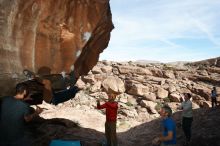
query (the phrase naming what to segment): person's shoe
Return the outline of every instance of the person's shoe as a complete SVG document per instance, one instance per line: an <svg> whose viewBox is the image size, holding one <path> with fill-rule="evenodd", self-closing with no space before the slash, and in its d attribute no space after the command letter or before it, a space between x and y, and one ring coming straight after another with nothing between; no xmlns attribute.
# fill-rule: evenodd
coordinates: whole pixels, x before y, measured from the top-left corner
<svg viewBox="0 0 220 146"><path fill-rule="evenodd" d="M185 141L183 145L184 146L190 146L190 141Z"/></svg>
<svg viewBox="0 0 220 146"><path fill-rule="evenodd" d="M33 72L27 69L25 69L24 68L23 73L28 79L32 79L35 75Z"/></svg>

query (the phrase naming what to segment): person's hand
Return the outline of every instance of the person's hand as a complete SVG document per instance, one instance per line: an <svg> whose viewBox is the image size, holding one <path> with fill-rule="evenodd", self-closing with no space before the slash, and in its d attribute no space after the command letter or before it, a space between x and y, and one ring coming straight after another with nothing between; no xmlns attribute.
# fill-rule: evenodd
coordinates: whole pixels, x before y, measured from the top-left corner
<svg viewBox="0 0 220 146"><path fill-rule="evenodd" d="M179 105L178 103L177 108L179 110L183 110L183 108L181 104Z"/></svg>
<svg viewBox="0 0 220 146"><path fill-rule="evenodd" d="M35 107L37 107L35 111L38 115L39 114L43 112L43 108L41 108L37 106Z"/></svg>
<svg viewBox="0 0 220 146"><path fill-rule="evenodd" d="M152 142L153 145L159 145L160 144L160 140L158 136L157 138L154 138Z"/></svg>

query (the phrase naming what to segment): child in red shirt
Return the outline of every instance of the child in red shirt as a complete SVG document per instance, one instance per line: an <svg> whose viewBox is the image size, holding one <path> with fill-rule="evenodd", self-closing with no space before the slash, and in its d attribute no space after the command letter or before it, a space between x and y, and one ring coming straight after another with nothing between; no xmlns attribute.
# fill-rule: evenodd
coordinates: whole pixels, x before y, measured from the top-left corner
<svg viewBox="0 0 220 146"><path fill-rule="evenodd" d="M101 105L100 106L100 102L101 101L97 100L97 108L100 109L104 109L105 107L106 111L106 117L105 130L105 134L107 141L107 146L117 146L116 128L117 114L118 107L118 103L114 101L117 95L118 94L112 93L108 93L109 100L103 104Z"/></svg>

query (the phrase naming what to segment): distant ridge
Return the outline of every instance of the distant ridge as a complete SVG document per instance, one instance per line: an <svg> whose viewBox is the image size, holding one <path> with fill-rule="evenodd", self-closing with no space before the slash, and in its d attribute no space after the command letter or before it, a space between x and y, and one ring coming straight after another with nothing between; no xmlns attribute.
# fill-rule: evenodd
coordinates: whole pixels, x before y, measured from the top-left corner
<svg viewBox="0 0 220 146"><path fill-rule="evenodd" d="M220 57L216 57L216 58L205 59L200 61L177 61L164 63L159 61L149 60L140 60L134 61L134 63L143 64L156 64L160 63L163 64L178 65L194 65L192 66L201 65L202 65L218 66L219 67L220 65Z"/></svg>
<svg viewBox="0 0 220 146"><path fill-rule="evenodd" d="M217 58L214 58L203 60L190 63L187 63L187 65L198 66L198 65L211 66L215 66L220 67L220 57L215 57Z"/></svg>
<svg viewBox="0 0 220 146"><path fill-rule="evenodd" d="M154 63L163 63L159 61L147 60L138 60L133 62L138 63L147 63L145 64Z"/></svg>

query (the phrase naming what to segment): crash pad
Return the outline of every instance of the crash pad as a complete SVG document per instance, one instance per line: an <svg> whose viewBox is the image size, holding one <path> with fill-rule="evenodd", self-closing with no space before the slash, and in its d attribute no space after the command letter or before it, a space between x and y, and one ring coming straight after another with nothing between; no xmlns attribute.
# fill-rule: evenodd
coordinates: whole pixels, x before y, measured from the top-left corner
<svg viewBox="0 0 220 146"><path fill-rule="evenodd" d="M52 140L50 144L50 146L81 146L80 141L74 141L60 140Z"/></svg>

